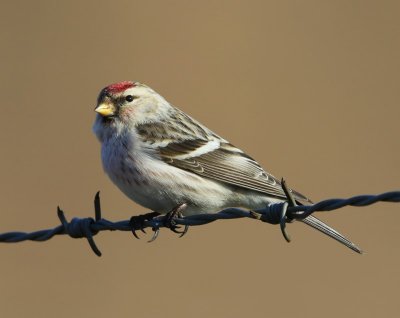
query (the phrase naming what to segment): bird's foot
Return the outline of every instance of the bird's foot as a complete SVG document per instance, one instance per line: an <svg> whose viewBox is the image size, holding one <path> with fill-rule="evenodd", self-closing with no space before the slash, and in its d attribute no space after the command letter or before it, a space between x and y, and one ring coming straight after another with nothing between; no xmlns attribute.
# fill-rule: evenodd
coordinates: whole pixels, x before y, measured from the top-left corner
<svg viewBox="0 0 400 318"><path fill-rule="evenodd" d="M176 218L182 218L183 216L182 211L187 207L187 203L182 203L166 214L166 218L164 222L164 226L168 228L175 233L180 234L179 238L183 236L187 233L189 226L187 225L184 226L183 230L179 230L182 228L176 223Z"/></svg>
<svg viewBox="0 0 400 318"><path fill-rule="evenodd" d="M183 217L182 211L186 208L187 204L185 203L179 205L165 215L165 218L162 225L168 228L175 233L180 234L179 237L183 236L187 233L189 226L187 225L184 226L183 230L179 230L182 228L176 223L176 219ZM129 223L133 234L138 240L139 238L136 232L138 230L143 231L141 232L146 233L144 229L145 227L145 222L151 220L161 214L157 212L152 212L145 214L131 217L130 221ZM153 227L153 233L154 231L152 238L147 242L152 242L158 237L160 229L159 227Z"/></svg>
<svg viewBox="0 0 400 318"><path fill-rule="evenodd" d="M148 213L136 216L131 217L129 223L132 232L135 237L135 238L139 239L139 237L135 231L139 230L146 234L145 229L144 231L145 225L145 221L149 221L156 217L160 215L160 213L156 212L150 212L152 213ZM157 230L152 229L155 231ZM153 240L156 238L152 237L155 238L151 240Z"/></svg>
<svg viewBox="0 0 400 318"><path fill-rule="evenodd" d="M166 214L165 219L163 223L164 226L168 228L175 233L180 234L179 237L183 236L187 233L189 226L185 225L183 230L181 231L180 232L181 227L176 223L176 219L179 218L183 217L182 211L186 208L187 205L188 204L184 203L179 205L172 210ZM157 228L153 228L154 233L153 236L148 242L152 242L158 237L160 229L158 226Z"/></svg>

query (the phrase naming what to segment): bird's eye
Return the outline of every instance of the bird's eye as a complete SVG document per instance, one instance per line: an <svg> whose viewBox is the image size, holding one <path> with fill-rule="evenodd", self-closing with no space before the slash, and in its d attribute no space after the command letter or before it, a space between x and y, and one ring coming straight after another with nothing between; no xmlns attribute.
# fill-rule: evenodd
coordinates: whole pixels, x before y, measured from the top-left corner
<svg viewBox="0 0 400 318"><path fill-rule="evenodd" d="M132 102L134 100L134 96L130 95L127 95L125 98L126 101L128 102Z"/></svg>

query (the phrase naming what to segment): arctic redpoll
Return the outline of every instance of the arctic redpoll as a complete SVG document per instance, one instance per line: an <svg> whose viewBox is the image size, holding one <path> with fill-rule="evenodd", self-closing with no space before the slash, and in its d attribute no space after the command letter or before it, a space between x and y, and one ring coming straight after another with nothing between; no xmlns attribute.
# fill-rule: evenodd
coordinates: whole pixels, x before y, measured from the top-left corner
<svg viewBox="0 0 400 318"><path fill-rule="evenodd" d="M183 215L207 213L215 213L227 207L240 207L250 209L260 209L271 203L280 202L286 199L279 180L266 171L252 158L180 110L174 107L160 95L147 86L137 82L126 81L107 86L100 92L96 109L97 114L93 129L102 145L101 154L104 170L121 191L131 199L143 206L159 213L165 214L184 203ZM359 248L327 225L311 215L302 221L334 238L359 253ZM300 203L309 201L306 197L293 190L294 199Z"/></svg>

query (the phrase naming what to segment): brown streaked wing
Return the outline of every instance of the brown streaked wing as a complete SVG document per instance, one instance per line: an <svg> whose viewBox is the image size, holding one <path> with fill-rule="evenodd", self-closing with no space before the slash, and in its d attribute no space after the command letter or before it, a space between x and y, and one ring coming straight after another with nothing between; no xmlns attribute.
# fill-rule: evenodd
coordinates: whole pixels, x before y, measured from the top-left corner
<svg viewBox="0 0 400 318"><path fill-rule="evenodd" d="M188 140L179 144L173 143L159 149L161 157L164 161L173 166L189 171L198 175L232 185L263 193L269 196L283 199L286 198L279 181L273 176L265 172L256 161L244 153L237 151L232 151L228 148L236 149L232 145L228 144L221 144L221 148L209 152L202 155L186 159L177 159L173 156L188 154L193 151L195 144L199 147L205 144L204 141L194 140ZM292 191L296 200L303 201L309 200L298 192Z"/></svg>
<svg viewBox="0 0 400 318"><path fill-rule="evenodd" d="M272 175L264 171L260 165L253 159L232 145L227 142L192 118L176 108L177 112L173 114L168 122L143 124L137 127L137 131L144 143L150 148L158 152L162 160L171 165L210 179L263 193L269 196L285 199L286 198L279 181ZM221 143L221 147L211 151L195 157L189 157L186 159L178 159L177 156L188 155L198 148L206 145L209 141L217 138ZM296 191L292 191L296 200L310 202L307 198Z"/></svg>
<svg viewBox="0 0 400 318"><path fill-rule="evenodd" d="M144 142L152 144L167 140L171 142L189 140L200 141L205 141L209 140L209 136L207 128L206 128L183 112L178 110L171 115L168 121L147 123L141 124L136 127L139 134Z"/></svg>

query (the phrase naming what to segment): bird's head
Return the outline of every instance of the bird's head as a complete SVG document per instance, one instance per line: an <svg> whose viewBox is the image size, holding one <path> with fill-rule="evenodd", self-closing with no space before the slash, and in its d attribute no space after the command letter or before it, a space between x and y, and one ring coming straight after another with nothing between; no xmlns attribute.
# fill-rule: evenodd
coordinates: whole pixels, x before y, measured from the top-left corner
<svg viewBox="0 0 400 318"><path fill-rule="evenodd" d="M102 89L98 97L97 104L95 111L97 114L94 126L94 131L101 141L105 133L111 133L120 132L124 129L128 130L140 124L156 122L163 119L168 113L171 107L165 99L149 87L141 83L129 81L125 81L113 84Z"/></svg>

